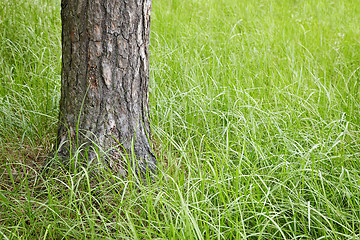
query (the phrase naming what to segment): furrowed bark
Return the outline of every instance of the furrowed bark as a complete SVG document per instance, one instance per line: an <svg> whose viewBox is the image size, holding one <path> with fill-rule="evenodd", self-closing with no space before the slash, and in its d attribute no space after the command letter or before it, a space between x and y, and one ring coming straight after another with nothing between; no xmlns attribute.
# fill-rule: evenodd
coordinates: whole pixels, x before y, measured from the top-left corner
<svg viewBox="0 0 360 240"><path fill-rule="evenodd" d="M62 0L61 6L62 32L62 50L61 93L58 136L59 149L57 153L60 158L66 159L74 148L81 145L87 147L94 143L106 153L103 158L112 171L126 175L127 166L123 157L125 153L136 156L137 168L144 174L148 168L154 173L156 166L156 160L149 141L150 135L148 95L149 69L149 41L151 0ZM94 159L94 152L89 151L90 159Z"/></svg>

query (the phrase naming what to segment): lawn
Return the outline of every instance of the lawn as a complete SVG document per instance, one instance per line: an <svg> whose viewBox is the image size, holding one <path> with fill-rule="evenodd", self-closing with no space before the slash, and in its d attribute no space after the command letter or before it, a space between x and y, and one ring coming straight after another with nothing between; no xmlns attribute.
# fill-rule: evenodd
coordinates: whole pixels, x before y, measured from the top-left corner
<svg viewBox="0 0 360 240"><path fill-rule="evenodd" d="M0 7L0 239L360 239L360 1L356 0L153 0L150 57L150 101L154 149L159 161L158 179L155 183L138 185L133 178L122 179L109 173L94 177L85 167L53 172L50 177L40 174L42 163L55 144L60 91L61 43L60 0L2 0Z"/></svg>

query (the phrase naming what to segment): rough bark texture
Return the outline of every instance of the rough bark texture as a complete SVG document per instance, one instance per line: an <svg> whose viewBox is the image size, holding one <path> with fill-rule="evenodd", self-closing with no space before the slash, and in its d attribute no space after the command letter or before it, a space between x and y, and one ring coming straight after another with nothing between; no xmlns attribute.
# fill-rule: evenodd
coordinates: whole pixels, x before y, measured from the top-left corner
<svg viewBox="0 0 360 240"><path fill-rule="evenodd" d="M150 136L149 120L148 93L149 69L149 41L151 0L62 0L61 6L62 32L62 79L58 139L59 146L58 153L60 157L69 157L69 149L76 145L90 146L93 142L102 149L105 154L103 158L107 164L112 170L124 175L127 168L123 155L136 155L137 169L144 173L147 168L154 172L156 166L156 160L152 152L149 140Z"/></svg>

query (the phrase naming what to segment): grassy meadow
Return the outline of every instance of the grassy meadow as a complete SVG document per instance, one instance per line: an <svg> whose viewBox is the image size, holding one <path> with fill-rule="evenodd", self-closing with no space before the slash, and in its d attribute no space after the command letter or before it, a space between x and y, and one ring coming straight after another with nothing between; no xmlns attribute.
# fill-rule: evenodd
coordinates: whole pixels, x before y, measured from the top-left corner
<svg viewBox="0 0 360 240"><path fill-rule="evenodd" d="M360 0L153 0L150 57L151 66L150 99L154 147L159 160L159 179L155 183L138 186L132 178L125 180L108 173L94 181L85 167L56 173L49 179L40 174L41 164L55 143L60 89L61 43L60 0L2 0L0 4L0 239L347 239L360 239Z"/></svg>

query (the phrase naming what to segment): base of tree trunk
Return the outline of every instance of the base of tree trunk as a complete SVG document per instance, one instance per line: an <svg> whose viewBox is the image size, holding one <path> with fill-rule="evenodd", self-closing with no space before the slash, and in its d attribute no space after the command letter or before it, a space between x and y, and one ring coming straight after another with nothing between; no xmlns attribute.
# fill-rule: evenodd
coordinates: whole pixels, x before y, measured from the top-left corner
<svg viewBox="0 0 360 240"><path fill-rule="evenodd" d="M149 78L149 43L151 0L128 1L124 0L109 0L105 1L97 0L86 1L70 0L62 0L61 6L62 32L62 55L61 92L58 137L58 148L55 157L66 166L72 155L82 149L88 149L86 155L79 158L94 162L98 161L106 167L120 175L127 175L128 169L133 169L136 174L145 176L148 172L155 173L157 163L151 147L150 134L148 94Z"/></svg>

